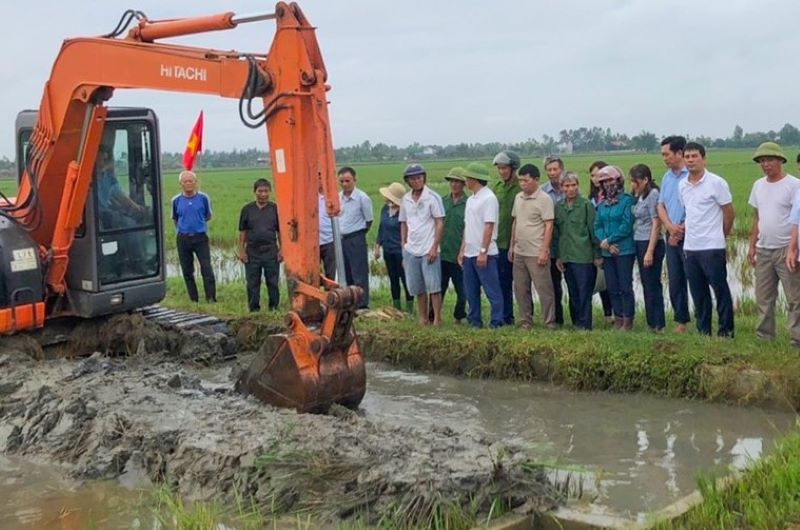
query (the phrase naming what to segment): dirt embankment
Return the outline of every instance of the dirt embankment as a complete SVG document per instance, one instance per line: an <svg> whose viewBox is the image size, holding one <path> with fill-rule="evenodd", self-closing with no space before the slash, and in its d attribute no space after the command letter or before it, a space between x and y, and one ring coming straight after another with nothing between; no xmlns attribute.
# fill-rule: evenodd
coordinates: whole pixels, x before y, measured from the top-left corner
<svg viewBox="0 0 800 530"><path fill-rule="evenodd" d="M456 433L447 428L426 431L375 424L347 409L334 409L330 415L305 415L264 405L233 392L233 380L252 354L237 351L236 341L223 331L179 333L134 316L113 318L101 325L82 327L65 351L96 352L87 358L44 360L39 346L25 338L0 339L0 451L11 454L38 457L67 465L72 476L82 479L120 478L126 482L166 483L190 498L231 500L236 494L283 512L305 509L333 518L368 513L375 517L394 509L405 510L413 519L424 520L440 501L467 506L472 499L486 508L498 497L525 510L546 510L558 502L559 496L539 469L527 465L523 451L498 445L469 433Z"/></svg>

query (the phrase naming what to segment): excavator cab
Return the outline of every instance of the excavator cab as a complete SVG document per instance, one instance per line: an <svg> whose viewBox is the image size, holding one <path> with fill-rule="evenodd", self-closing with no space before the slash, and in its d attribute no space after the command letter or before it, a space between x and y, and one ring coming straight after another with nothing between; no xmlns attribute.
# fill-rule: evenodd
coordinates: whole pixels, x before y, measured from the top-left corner
<svg viewBox="0 0 800 530"><path fill-rule="evenodd" d="M69 295L69 314L86 318L128 311L162 301L166 291L166 277L163 236L164 230L161 212L162 198L157 117L152 110L141 108L110 108L104 130L81 223L77 230L69 255L70 265L65 276ZM30 139L38 112L31 110L19 112L16 122L17 162L18 180L22 177Z"/></svg>

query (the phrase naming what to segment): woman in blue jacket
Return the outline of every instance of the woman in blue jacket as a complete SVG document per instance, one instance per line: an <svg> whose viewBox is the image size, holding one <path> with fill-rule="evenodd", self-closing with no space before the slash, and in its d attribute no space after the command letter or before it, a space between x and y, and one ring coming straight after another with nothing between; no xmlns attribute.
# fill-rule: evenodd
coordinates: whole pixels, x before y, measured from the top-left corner
<svg viewBox="0 0 800 530"><path fill-rule="evenodd" d="M633 267L636 257L636 248L634 240L634 216L633 211L636 201L632 196L623 191L623 175L620 169L614 166L607 166L598 170L597 179L603 190L603 199L598 206L595 218L595 235L600 244L607 288L611 298L615 320L615 327L626 331L632 329L634 320L635 304L633 289Z"/></svg>

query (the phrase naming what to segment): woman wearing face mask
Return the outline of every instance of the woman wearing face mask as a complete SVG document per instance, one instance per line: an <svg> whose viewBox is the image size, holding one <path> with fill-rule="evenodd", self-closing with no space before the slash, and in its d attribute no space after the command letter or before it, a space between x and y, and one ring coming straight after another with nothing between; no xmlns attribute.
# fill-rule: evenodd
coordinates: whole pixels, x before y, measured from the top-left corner
<svg viewBox="0 0 800 530"><path fill-rule="evenodd" d="M633 265L636 255L636 248L633 236L634 221L633 208L636 201L632 196L624 192L622 171L614 166L607 166L598 170L597 179L603 190L603 199L598 206L595 221L595 236L600 242L607 289L611 298L615 320L615 327L626 331L632 329L633 325L635 306L633 291Z"/></svg>
<svg viewBox="0 0 800 530"><path fill-rule="evenodd" d="M665 315L662 282L661 284L662 266L665 254L665 243L661 233L661 223L658 217L657 207L659 191L653 180L650 168L642 163L632 167L629 172L632 193L637 199L634 214L635 219L634 234L638 267L643 289L647 324L652 331L661 332L665 326Z"/></svg>

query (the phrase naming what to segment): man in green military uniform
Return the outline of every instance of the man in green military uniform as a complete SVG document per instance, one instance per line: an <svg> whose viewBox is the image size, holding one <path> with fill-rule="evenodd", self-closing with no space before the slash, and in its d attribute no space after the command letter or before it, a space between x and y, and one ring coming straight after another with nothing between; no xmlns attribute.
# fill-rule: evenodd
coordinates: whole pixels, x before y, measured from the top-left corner
<svg viewBox="0 0 800 530"><path fill-rule="evenodd" d="M514 325L513 304L513 265L508 259L508 252L510 245L513 219L512 214L513 207L516 197L521 191L517 176L517 172L521 162L519 155L506 149L497 154L493 161L500 178L492 187L499 203L498 233L496 242L499 250L498 263L498 269L500 285L503 301L503 319L504 325Z"/></svg>
<svg viewBox="0 0 800 530"><path fill-rule="evenodd" d="M462 242L464 227L464 219L466 200L464 189L466 181L463 167L454 167L445 178L449 182L450 193L443 198L445 217L440 256L441 260L441 276L442 294L443 300L451 280L456 293L456 303L453 315L456 323L460 324L466 316L466 299L463 282L463 272L457 258Z"/></svg>

